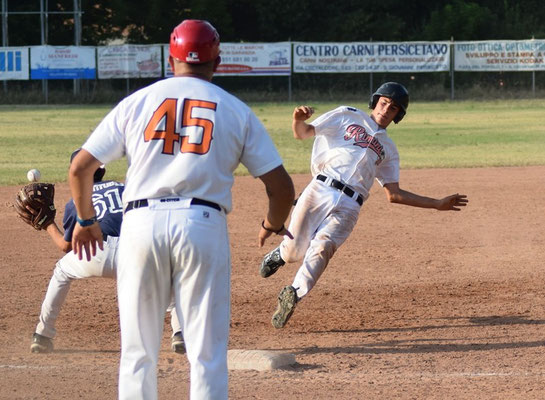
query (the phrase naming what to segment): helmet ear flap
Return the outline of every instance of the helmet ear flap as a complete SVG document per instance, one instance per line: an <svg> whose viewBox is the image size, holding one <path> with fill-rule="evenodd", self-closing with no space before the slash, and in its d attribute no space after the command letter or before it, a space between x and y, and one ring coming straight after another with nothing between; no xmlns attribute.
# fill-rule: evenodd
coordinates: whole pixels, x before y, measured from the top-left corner
<svg viewBox="0 0 545 400"><path fill-rule="evenodd" d="M375 94L373 95L372 95L370 100L369 103L369 109L373 109L375 108L379 98L379 96Z"/></svg>
<svg viewBox="0 0 545 400"><path fill-rule="evenodd" d="M402 120L406 113L403 109L400 109L397 114L395 118L393 120L395 124L399 123Z"/></svg>
<svg viewBox="0 0 545 400"><path fill-rule="evenodd" d="M96 170L93 177L95 183L96 182L101 182L106 172L106 169L102 167Z"/></svg>

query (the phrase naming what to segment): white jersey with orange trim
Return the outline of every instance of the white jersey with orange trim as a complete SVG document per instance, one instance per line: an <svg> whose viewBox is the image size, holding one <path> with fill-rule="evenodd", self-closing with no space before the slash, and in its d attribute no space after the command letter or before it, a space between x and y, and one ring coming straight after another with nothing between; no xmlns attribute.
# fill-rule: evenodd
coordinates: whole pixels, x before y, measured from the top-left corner
<svg viewBox="0 0 545 400"><path fill-rule="evenodd" d="M313 176L323 174L347 184L366 199L375 179L382 185L399 181L399 155L396 145L387 134L386 130L379 127L368 114L353 107L341 106L322 115L311 123L315 128L316 136L313 147L311 163L311 171Z"/></svg>
<svg viewBox="0 0 545 400"><path fill-rule="evenodd" d="M281 165L282 161L264 127L249 107L235 97L210 82L193 77L172 77L158 82L136 92L119 103L96 128L83 147L104 164L127 154L128 166L123 199L124 205L133 200L178 196L190 198L198 198L217 203L228 213L232 208L230 190L233 184L232 173L241 162L253 176L259 176Z"/></svg>
<svg viewBox="0 0 545 400"><path fill-rule="evenodd" d="M248 106L212 83L193 77L174 77L153 84L131 95L119 103L105 118L82 147L104 164L127 155L128 167L123 201L125 212L119 241L118 296L121 333L121 353L119 375L119 399L156 398L156 368L165 310L174 296L176 313L180 321L191 369L191 398L227 399L227 351L230 315L230 285L231 259L226 215L231 209L231 189L234 181L233 172L241 162L253 176L261 176L282 165L282 161L268 133Z"/></svg>

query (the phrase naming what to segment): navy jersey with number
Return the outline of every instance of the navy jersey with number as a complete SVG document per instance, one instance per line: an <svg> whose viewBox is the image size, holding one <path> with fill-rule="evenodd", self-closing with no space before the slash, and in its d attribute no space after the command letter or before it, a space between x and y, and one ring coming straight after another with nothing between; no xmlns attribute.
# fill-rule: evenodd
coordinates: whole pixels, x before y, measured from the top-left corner
<svg viewBox="0 0 545 400"><path fill-rule="evenodd" d="M115 236L119 236L123 216L122 195L124 188L124 184L116 181L106 181L94 183L93 188L92 200L97 218L99 222L102 231L104 235ZM76 210L72 198L66 205L63 221L64 233L64 240L71 243L73 231L76 223Z"/></svg>

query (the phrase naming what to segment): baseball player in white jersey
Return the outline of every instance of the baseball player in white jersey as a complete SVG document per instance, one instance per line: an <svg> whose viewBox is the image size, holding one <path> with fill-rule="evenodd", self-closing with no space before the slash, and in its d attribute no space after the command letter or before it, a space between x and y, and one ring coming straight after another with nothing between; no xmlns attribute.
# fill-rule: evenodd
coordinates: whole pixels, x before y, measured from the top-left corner
<svg viewBox="0 0 545 400"><path fill-rule="evenodd" d="M284 327L294 311L296 305L315 285L333 255L349 236L357 222L361 206L368 197L375 178L383 188L390 202L418 207L457 211L468 203L465 195L456 194L440 199L435 199L418 195L399 188L399 155L395 144L387 134L386 128L393 120L396 124L405 116L409 102L409 96L405 87L398 83L388 82L379 87L372 97L369 105L372 110L371 116L353 107L341 106L322 115L310 124L305 122L313 113L313 108L306 106L296 107L293 113L292 131L296 139L315 137L311 162L312 180L300 196L293 211L288 229L293 235L294 239L285 238L278 247L265 256L260 267L260 276L269 277L287 262L303 261L291 285L284 287L278 296L278 306L272 318L274 328Z"/></svg>
<svg viewBox="0 0 545 400"><path fill-rule="evenodd" d="M220 62L218 32L207 21L185 20L171 34L169 61L176 76L155 83L125 98L110 112L89 137L70 168L69 179L78 214L78 222L71 242L79 257L93 255L102 244L101 235L91 201L91 171L98 166L127 155L128 165L123 201L125 214L120 236L118 278L118 296L121 330L121 355L119 377L119 399L154 399L158 396L156 368L163 325L163 315L173 290L177 314L181 323L190 365L190 394L192 399L227 399L228 391L227 351L230 316L230 253L226 217L231 210L231 188L234 181L233 172L241 161L251 174L264 182L269 200L268 214L261 223L258 239L261 245L273 233L292 236L284 227L294 198L293 184L266 130L249 107L211 82L213 74Z"/></svg>
<svg viewBox="0 0 545 400"><path fill-rule="evenodd" d="M73 280L95 277L116 278L116 255L123 211L121 201L124 185L119 182L102 180L106 171L104 167L98 167L94 173L93 178L93 203L103 236L104 241L103 250L98 252L96 257L89 261L80 259L73 253L71 243L72 235L76 222L76 212L72 199L66 205L63 220L64 234L59 228L55 222L47 226L46 230L59 249L67 254L57 262L50 280L46 294L42 304L38 324L32 338L31 353L48 353L54 350L53 339L56 335L55 323L70 289ZM177 352L184 352L180 323L175 312L171 312L171 324L173 331L171 347ZM71 153L70 162L79 153L79 149Z"/></svg>

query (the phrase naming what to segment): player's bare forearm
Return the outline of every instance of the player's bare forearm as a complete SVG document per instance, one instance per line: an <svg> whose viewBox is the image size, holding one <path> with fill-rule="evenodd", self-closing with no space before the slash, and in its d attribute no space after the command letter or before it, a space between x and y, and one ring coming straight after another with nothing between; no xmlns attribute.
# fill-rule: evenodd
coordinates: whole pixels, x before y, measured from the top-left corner
<svg viewBox="0 0 545 400"><path fill-rule="evenodd" d="M72 161L69 171L69 184L72 196L77 212L77 216L83 220L88 220L95 217L95 211L92 202L93 178L94 173L101 163L83 148ZM95 221L92 225L83 226L76 224L72 238L72 247L74 252L81 261L83 254L84 250L88 261L90 261L90 256L95 256L97 245L102 251L103 247L102 234L99 224Z"/></svg>
<svg viewBox="0 0 545 400"><path fill-rule="evenodd" d="M74 203L76 208L78 217L86 220L95 216L95 211L92 202L93 179L93 175L97 168L101 165L100 161L96 160L90 153L85 150L81 150L71 163L69 171L69 184Z"/></svg>
<svg viewBox="0 0 545 400"><path fill-rule="evenodd" d="M293 115L292 128L293 134L296 139L304 139L309 138L315 136L315 130L314 126L306 123L305 121L311 117L314 113L314 109L309 106L299 106L294 109Z"/></svg>
<svg viewBox="0 0 545 400"><path fill-rule="evenodd" d="M267 215L263 220L258 239L260 248L262 247L266 239L274 233L281 235L285 235L292 237L290 232L285 227L285 222L289 215L295 194L293 183L289 175L283 166L279 166L270 172L259 177L265 185L267 195L269 199L269 205Z"/></svg>
<svg viewBox="0 0 545 400"><path fill-rule="evenodd" d="M63 234L55 222L47 226L46 230L49 235L58 248L63 252L68 253L72 248L71 242L65 241Z"/></svg>
<svg viewBox="0 0 545 400"><path fill-rule="evenodd" d="M384 186L389 201L392 203L402 204L415 207L426 208L430 208L442 211L460 211L460 207L466 206L468 202L467 195L455 194L439 199L432 198L420 195L401 189L398 183L391 183Z"/></svg>

